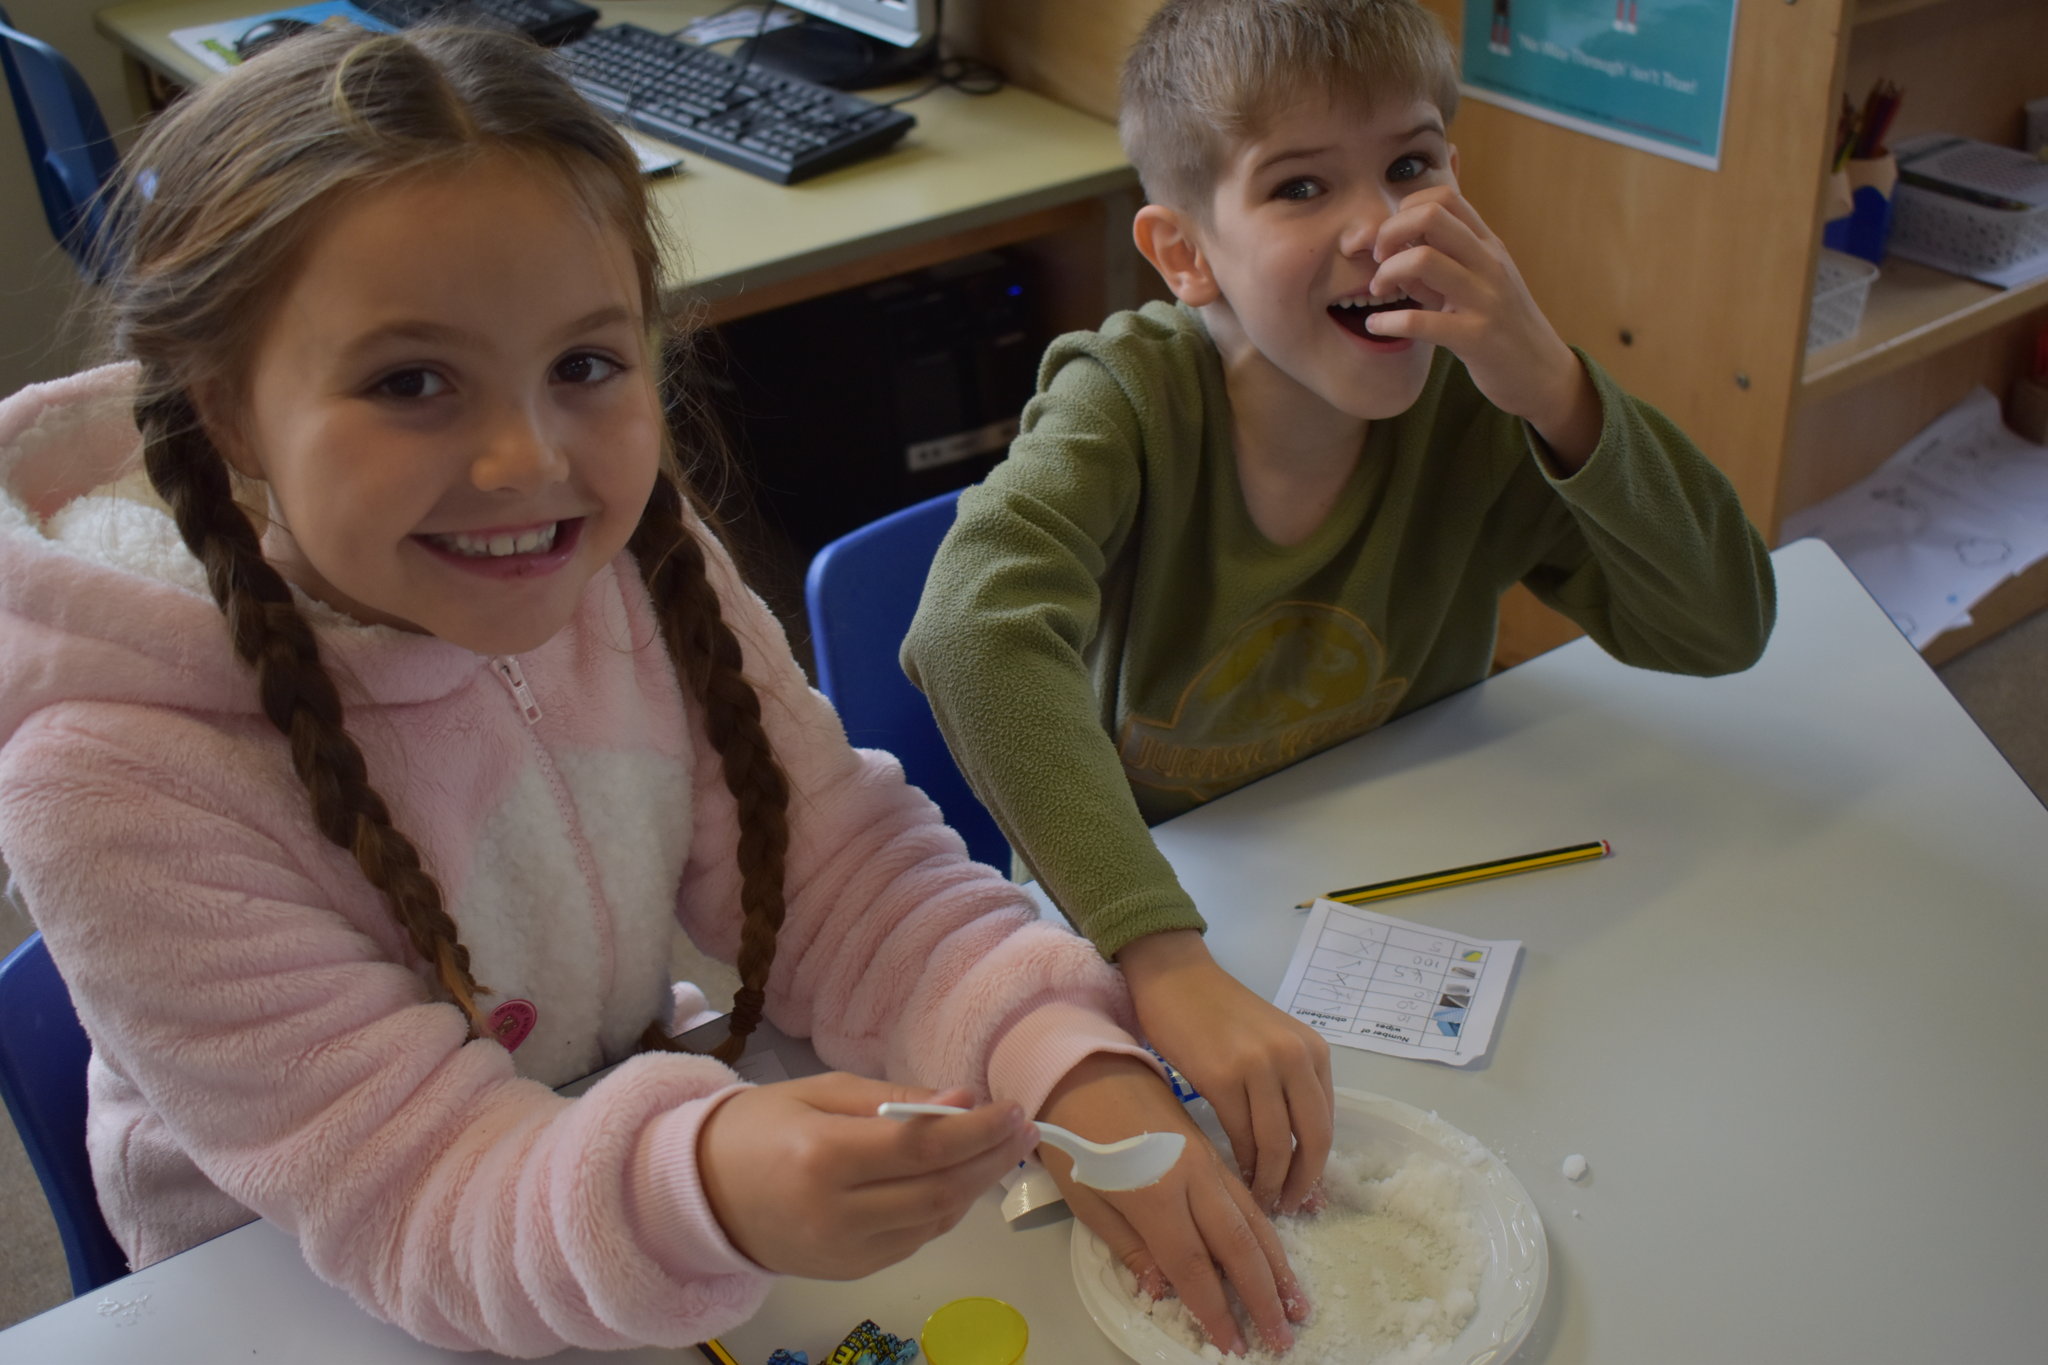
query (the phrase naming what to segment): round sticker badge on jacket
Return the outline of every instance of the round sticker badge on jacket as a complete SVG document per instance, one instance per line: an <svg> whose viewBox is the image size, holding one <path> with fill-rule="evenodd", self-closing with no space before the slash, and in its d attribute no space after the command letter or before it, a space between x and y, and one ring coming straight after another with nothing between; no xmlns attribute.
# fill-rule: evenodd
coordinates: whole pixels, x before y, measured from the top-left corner
<svg viewBox="0 0 2048 1365"><path fill-rule="evenodd" d="M531 1033L537 1021L537 1009L531 1002L524 999L511 999L503 1002L493 1009L487 1019L489 1031L508 1051L514 1051Z"/></svg>

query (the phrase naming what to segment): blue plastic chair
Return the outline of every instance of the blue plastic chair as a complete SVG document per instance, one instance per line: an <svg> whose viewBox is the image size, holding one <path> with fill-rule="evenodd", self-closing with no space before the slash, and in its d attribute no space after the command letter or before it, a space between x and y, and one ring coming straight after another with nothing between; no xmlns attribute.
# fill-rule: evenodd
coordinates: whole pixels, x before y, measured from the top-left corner
<svg viewBox="0 0 2048 1365"><path fill-rule="evenodd" d="M52 234L88 278L97 279L102 274L95 256L102 224L100 191L115 169L117 153L95 98L71 62L50 45L16 30L4 10L0 10L0 60L25 140L28 157Z"/></svg>
<svg viewBox="0 0 2048 1365"><path fill-rule="evenodd" d="M75 1294L83 1294L129 1272L125 1256L107 1228L99 1206L85 1146L86 1067L91 1045L40 935L33 934L0 963L0 1091L56 1220Z"/></svg>
<svg viewBox="0 0 2048 1365"><path fill-rule="evenodd" d="M805 585L819 690L833 702L854 745L890 751L899 759L909 780L931 798L977 860L1008 871L1011 849L993 818L974 795L955 764L927 702L902 671L898 656L937 548L954 521L957 489L890 514L828 543L812 558Z"/></svg>

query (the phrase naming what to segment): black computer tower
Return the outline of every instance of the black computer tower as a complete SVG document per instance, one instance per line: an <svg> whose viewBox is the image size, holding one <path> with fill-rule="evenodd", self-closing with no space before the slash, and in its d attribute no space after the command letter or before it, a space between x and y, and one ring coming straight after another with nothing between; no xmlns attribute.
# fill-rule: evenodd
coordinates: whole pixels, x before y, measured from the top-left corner
<svg viewBox="0 0 2048 1365"><path fill-rule="evenodd" d="M724 355L714 362L714 381L741 462L752 478L756 507L806 557L833 538L897 508L976 481L1002 457L1034 386L1037 363L1046 343L1029 262L1010 253L983 253L725 324L718 329Z"/></svg>

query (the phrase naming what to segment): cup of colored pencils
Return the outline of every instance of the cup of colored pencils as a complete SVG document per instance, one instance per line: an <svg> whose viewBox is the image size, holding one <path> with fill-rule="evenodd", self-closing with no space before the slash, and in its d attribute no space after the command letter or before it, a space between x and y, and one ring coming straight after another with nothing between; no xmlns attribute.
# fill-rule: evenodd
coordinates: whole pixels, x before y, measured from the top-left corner
<svg viewBox="0 0 2048 1365"><path fill-rule="evenodd" d="M1844 95L1835 137L1830 217L1823 232L1823 244L1879 264L1885 257L1891 224L1893 194L1899 175L1896 160L1889 151L1887 139L1902 100L1902 88L1885 78L1876 80L1859 109Z"/></svg>

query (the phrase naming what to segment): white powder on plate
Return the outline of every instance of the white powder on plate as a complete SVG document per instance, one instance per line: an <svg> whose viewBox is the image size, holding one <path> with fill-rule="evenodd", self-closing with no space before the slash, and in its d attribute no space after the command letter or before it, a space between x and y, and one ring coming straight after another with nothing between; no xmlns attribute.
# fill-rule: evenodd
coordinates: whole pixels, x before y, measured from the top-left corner
<svg viewBox="0 0 2048 1365"><path fill-rule="evenodd" d="M1565 1157L1561 1167L1563 1175L1569 1180L1576 1182L1580 1181L1588 1174L1589 1164L1584 1156L1574 1153Z"/></svg>
<svg viewBox="0 0 2048 1365"><path fill-rule="evenodd" d="M1333 1153L1325 1170L1326 1207L1319 1214L1274 1219L1289 1261L1314 1308L1310 1321L1297 1325L1295 1348L1280 1356L1255 1347L1247 1357L1228 1356L1207 1342L1197 1321L1176 1298L1151 1301L1137 1293L1133 1277L1123 1272L1125 1289L1163 1333L1207 1361L1248 1361L1258 1365L1418 1365L1457 1337L1474 1312L1488 1252L1469 1209L1464 1176L1444 1162L1413 1154L1395 1166L1363 1154ZM1247 1343L1260 1340L1232 1294L1231 1301Z"/></svg>

